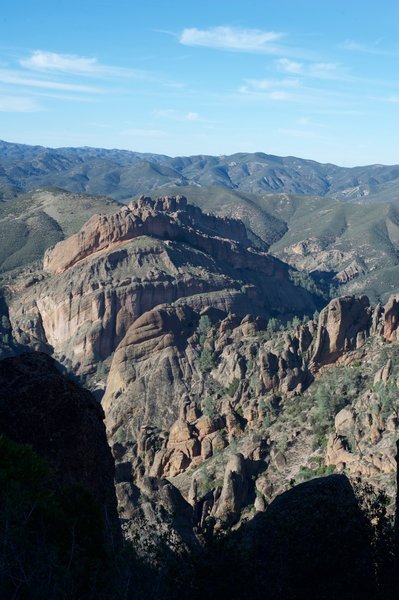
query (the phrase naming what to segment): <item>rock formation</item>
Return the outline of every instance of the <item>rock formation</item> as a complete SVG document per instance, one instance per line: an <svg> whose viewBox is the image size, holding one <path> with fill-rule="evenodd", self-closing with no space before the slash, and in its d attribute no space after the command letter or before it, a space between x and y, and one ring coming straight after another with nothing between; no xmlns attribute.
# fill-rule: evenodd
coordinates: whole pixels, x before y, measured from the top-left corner
<svg viewBox="0 0 399 600"><path fill-rule="evenodd" d="M256 316L284 311L299 314L315 308L317 300L306 291L291 282L287 265L268 254L252 248L243 225L234 219L223 219L204 214L198 209L187 204L185 198L166 197L155 200L143 198L111 215L94 215L79 232L48 250L44 262L45 272L29 284L24 280L15 280L9 291L9 307L14 336L17 341L39 351L54 352L58 359L72 365L74 372L93 373L98 363L108 361L134 321L145 312L161 304L184 303L198 312L208 307L245 316L248 312Z"/></svg>
<svg viewBox="0 0 399 600"><path fill-rule="evenodd" d="M261 254L250 255L245 262L246 253L237 252L234 243L240 244L245 249L252 245L247 235L246 228L241 221L204 214L199 208L188 204L184 196L159 198L155 200L141 196L137 203L133 202L116 213L109 215L94 215L82 228L79 232L47 251L44 258L44 270L53 273L60 273L92 254L117 247L121 243L145 235L168 240L185 242L209 253L220 259L235 261L243 267L248 264L249 257L260 264ZM273 260L263 260L264 269L272 270Z"/></svg>
<svg viewBox="0 0 399 600"><path fill-rule="evenodd" d="M345 296L333 300L321 311L319 319L317 337L312 359L313 363L318 364L333 362L341 355L345 352L361 347L365 340L369 334L371 323L371 311L368 298L364 296L357 298L350 296Z"/></svg>
<svg viewBox="0 0 399 600"><path fill-rule="evenodd" d="M392 492L395 472L394 450L399 431L392 387L399 375L392 359L381 362L385 346L383 332L386 315L381 306L372 313L366 298L343 297L333 300L322 313L318 324L311 321L281 332L267 333L267 321L230 315L220 321L220 315L208 309L201 314L183 304L156 308L141 316L131 327L114 355L103 404L110 438L115 447L123 449L119 462L133 465L133 478L151 477L170 480L193 507L196 526L200 532L211 526L224 527L246 516L246 506L252 502L260 512L293 481L300 481L299 460L317 473L320 464L346 473L355 479L360 476ZM321 385L335 409L325 436L326 450L314 448L313 432L318 426L318 402L313 396ZM335 381L331 362L335 358L340 360ZM200 366L205 352L211 361ZM292 413L300 416L302 423L293 420Z"/></svg>
<svg viewBox="0 0 399 600"><path fill-rule="evenodd" d="M78 374L95 378L95 371L109 372L103 402L109 439L116 462L117 495L125 534L130 540L145 530L145 541L154 547L164 535L170 548L181 545L188 548L196 544L193 527L199 536L241 524L257 512L264 512L276 496L307 477L337 470L384 485L391 495L394 475L393 443L398 436L398 419L393 390L399 376L391 342L396 342L398 316L396 297L373 311L367 298L346 296L332 300L321 312L318 322L302 318L304 310L317 305L311 294L292 282L287 265L252 247L244 227L233 219L222 219L206 215L182 198L169 197L153 200L144 197L112 215L92 217L79 233L47 250L44 272L32 282L15 281L8 291L9 315L16 340L37 350L51 351ZM183 516L181 522L174 517L179 510Z"/></svg>
<svg viewBox="0 0 399 600"><path fill-rule="evenodd" d="M384 310L384 336L386 340L393 341L397 341L397 330L399 322L399 297L395 295L390 297L386 306Z"/></svg>
<svg viewBox="0 0 399 600"><path fill-rule="evenodd" d="M315 479L295 487L276 498L264 513L259 513L237 533L232 543L245 548L241 563L239 559L231 590L245 590L249 597L261 598L266 597L272 600L283 600L298 598L322 598L326 600L361 598L372 600L375 596L375 585L368 527L349 482L345 476L333 475L325 478Z"/></svg>
<svg viewBox="0 0 399 600"><path fill-rule="evenodd" d="M38 353L29 353L0 361L0 432L17 443L30 444L37 453L46 459L53 469L57 481L60 486L80 484L92 494L102 511L108 527L108 535L117 542L119 537L119 528L113 482L114 474L114 463L108 446L103 422L104 416L103 410L90 393L82 388L62 374L55 361L47 355Z"/></svg>

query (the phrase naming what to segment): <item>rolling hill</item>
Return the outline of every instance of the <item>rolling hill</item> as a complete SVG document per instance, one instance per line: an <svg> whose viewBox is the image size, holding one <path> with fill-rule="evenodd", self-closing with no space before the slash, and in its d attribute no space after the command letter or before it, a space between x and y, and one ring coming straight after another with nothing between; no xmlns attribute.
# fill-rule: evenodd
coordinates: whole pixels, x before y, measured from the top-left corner
<svg viewBox="0 0 399 600"><path fill-rule="evenodd" d="M352 202L368 203L372 201L385 202L399 202L399 166L372 165L346 168L293 157L279 157L262 153L238 153L228 156L212 156L202 155L186 157L175 157L126 151L89 148L49 148L8 143L0 140L0 199L10 199L19 193L42 187L55 186L75 192L110 196L118 200L126 200L137 194L145 193L164 186L214 186L251 193L270 192L283 192L302 195L315 195L340 199Z"/></svg>
<svg viewBox="0 0 399 600"><path fill-rule="evenodd" d="M0 274L22 267L42 258L45 250L52 245L77 231L90 216L98 212L107 213L115 211L120 204L109 198L90 196L67 192L57 189L38 190L24 194L11 202L0 203Z"/></svg>

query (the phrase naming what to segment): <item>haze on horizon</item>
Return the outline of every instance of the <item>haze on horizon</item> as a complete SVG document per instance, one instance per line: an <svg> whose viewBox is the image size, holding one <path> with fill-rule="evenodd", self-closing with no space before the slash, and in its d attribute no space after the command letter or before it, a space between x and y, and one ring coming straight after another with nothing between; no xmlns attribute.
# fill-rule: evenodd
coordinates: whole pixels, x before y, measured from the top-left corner
<svg viewBox="0 0 399 600"><path fill-rule="evenodd" d="M399 164L397 140L399 132L399 81L397 77L399 58L399 5L395 0L322 3L310 0L299 3L289 0L272 3L250 0L244 4L223 0L192 5L176 0L167 3L121 0L41 1L34 4L21 0L2 7L0 56L0 137L6 141L49 146L96 146L179 156L193 154L227 155L239 152L260 152L283 156L289 155L348 166L378 163Z"/></svg>

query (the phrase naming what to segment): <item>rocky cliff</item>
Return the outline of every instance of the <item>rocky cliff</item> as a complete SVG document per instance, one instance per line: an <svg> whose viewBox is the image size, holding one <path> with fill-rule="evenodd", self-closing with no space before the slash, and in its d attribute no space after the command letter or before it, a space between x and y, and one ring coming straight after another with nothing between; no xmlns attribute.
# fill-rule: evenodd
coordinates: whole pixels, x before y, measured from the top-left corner
<svg viewBox="0 0 399 600"><path fill-rule="evenodd" d="M314 309L319 301L307 291L292 282L288 266L268 254L252 248L245 229L239 221L205 215L197 208L188 205L184 197L154 199L144 197L111 215L93 216L79 232L47 251L44 261L44 271L31 280L18 279L9 286L9 310L15 338L36 350L53 351L60 360L71 364L75 372L85 373L95 370L99 363L108 360L131 326L142 314L158 305L182 302L198 312L207 307L213 307L226 313L265 315L282 312L299 314Z"/></svg>
<svg viewBox="0 0 399 600"><path fill-rule="evenodd" d="M399 374L396 357L398 310L397 297L372 309L366 296L336 298L310 320L305 314L320 305L312 294L300 287L285 264L266 253L253 248L243 226L235 220L215 218L189 206L184 198L169 197L153 200L144 197L111 215L92 217L79 232L46 252L45 269L28 282L18 277L6 290L10 324L17 342L55 355L78 374L91 377L91 385L105 388L103 402L109 439L116 462L116 493L125 537L138 545L142 554L152 554L155 563L161 542L172 554L196 548L214 531L227 532L264 511L273 500L291 486L313 477L339 470L355 481L359 477L385 489L393 499L395 478L394 452L399 430L395 390Z"/></svg>
<svg viewBox="0 0 399 600"><path fill-rule="evenodd" d="M210 253L225 257L223 239L239 243L245 248L252 246L245 227L241 221L204 214L199 208L189 204L184 196L158 198L154 200L148 197L141 196L137 203L133 202L119 211L110 215L94 215L79 232L47 251L44 258L44 269L52 274L62 272L80 260L96 252L111 248L119 243L145 235L166 239L186 242ZM227 244L230 251L234 251L234 244ZM221 243L213 243L216 235Z"/></svg>
<svg viewBox="0 0 399 600"><path fill-rule="evenodd" d="M317 321L281 325L248 316L242 319L231 315L222 320L208 309L199 316L187 307L174 306L152 309L133 324L114 355L103 403L108 431L117 462L128 469L129 480L139 487L146 477L173 484L192 507L194 527L201 532L210 528L227 529L234 523L253 516L252 510L263 511L276 496L293 484L315 475L338 471L347 473L353 480L360 478L385 489L392 499L395 493L395 446L399 431L395 391L397 378L396 343L389 342L392 329L392 300L372 312L367 298L344 297L333 300L321 313ZM135 531L135 523L130 521L130 531Z"/></svg>

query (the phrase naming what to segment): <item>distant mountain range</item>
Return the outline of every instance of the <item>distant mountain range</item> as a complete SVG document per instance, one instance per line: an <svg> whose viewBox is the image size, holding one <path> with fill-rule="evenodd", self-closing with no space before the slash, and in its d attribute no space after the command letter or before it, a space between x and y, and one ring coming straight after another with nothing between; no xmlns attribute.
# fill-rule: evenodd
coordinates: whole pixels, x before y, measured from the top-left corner
<svg viewBox="0 0 399 600"><path fill-rule="evenodd" d="M135 195L166 187L176 186L219 187L249 193L280 192L303 195L315 195L359 203L380 202L390 202L399 203L399 166L372 165L349 168L291 157L279 157L262 153L239 153L228 156L211 156L203 155L173 158L163 155L133 152L124 150L110 150L85 147L81 148L50 148L10 143L0 140L0 199L7 200L23 192L50 186L56 186L72 192L109 196L118 200L126 200Z"/></svg>

